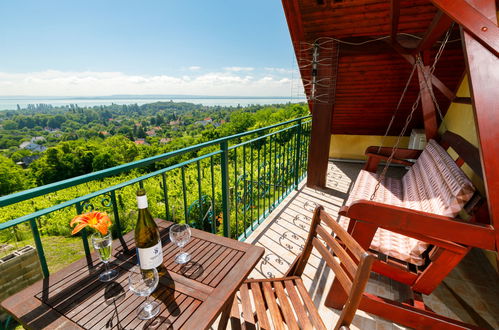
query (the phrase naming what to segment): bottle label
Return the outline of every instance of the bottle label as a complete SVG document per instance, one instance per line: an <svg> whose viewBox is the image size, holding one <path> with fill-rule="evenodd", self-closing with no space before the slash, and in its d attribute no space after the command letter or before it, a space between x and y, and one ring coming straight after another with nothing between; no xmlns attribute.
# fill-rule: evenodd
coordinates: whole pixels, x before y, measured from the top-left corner
<svg viewBox="0 0 499 330"><path fill-rule="evenodd" d="M139 262L141 269L150 269L155 268L161 265L163 261L163 254L161 242L160 240L156 245L148 248L137 248Z"/></svg>
<svg viewBox="0 0 499 330"><path fill-rule="evenodd" d="M141 196L137 196L137 200L138 206L139 209L143 209L148 208L148 205L147 196L145 195Z"/></svg>

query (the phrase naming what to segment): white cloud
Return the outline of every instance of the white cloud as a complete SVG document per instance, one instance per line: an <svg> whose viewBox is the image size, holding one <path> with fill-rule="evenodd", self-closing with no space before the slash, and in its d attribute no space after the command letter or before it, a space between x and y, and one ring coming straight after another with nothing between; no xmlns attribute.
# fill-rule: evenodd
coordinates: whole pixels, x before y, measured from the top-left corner
<svg viewBox="0 0 499 330"><path fill-rule="evenodd" d="M187 68L189 69L187 70L193 71L197 71L201 69L201 66L191 66Z"/></svg>
<svg viewBox="0 0 499 330"><path fill-rule="evenodd" d="M252 71L255 69L252 67L242 67L235 66L231 67L225 67L224 70L229 71L235 72L248 71Z"/></svg>
<svg viewBox="0 0 499 330"><path fill-rule="evenodd" d="M0 96L24 95L29 96L105 96L119 94L183 94L221 96L289 96L291 80L286 78L275 78L255 72L250 75L246 73L254 68L244 68L240 70L228 70L224 67L224 71L199 74L194 73L180 76L156 75L151 76L143 75L131 75L120 72L75 72L51 70L27 73L6 73L0 72Z"/></svg>
<svg viewBox="0 0 499 330"><path fill-rule="evenodd" d="M295 70L282 68L269 67L265 67L264 70L271 72L279 73L284 74L296 73L299 71Z"/></svg>

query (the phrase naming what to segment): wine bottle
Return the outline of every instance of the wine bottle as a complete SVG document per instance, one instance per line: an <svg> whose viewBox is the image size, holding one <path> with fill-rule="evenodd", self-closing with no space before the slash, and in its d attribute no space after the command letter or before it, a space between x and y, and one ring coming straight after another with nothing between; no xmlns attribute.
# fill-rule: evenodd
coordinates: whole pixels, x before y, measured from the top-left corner
<svg viewBox="0 0 499 330"><path fill-rule="evenodd" d="M159 230L148 209L148 205L146 193L144 189L138 189L137 194L138 211L139 213L137 223L135 229L135 240L137 251L137 255L140 267L143 269L148 269L157 268L158 272L163 272L163 253Z"/></svg>

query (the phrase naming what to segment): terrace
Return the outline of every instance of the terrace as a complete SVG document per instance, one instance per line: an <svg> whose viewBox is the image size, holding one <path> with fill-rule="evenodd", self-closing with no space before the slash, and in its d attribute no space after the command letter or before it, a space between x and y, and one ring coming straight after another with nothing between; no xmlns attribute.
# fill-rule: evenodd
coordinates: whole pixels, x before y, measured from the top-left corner
<svg viewBox="0 0 499 330"><path fill-rule="evenodd" d="M346 204L362 165L351 163L352 159L365 161L364 152L367 146L381 144L389 149L370 149L371 157L385 158L390 164L388 175L401 177L410 155L393 158L392 147L405 150L411 129L424 128L425 138L444 141L445 131L457 133L479 152L479 157L461 156L459 146L449 153L458 165L468 164L463 169L481 194L483 203L475 203L477 217L468 223L452 217L436 216L416 209L382 208L367 198L359 203L372 208L370 212L356 213L358 222L349 231L367 250L375 232L365 223L374 223L375 228L388 228L430 243L423 266L394 259L372 250L378 257L367 288L368 292L413 306L390 314L394 305L386 304L388 312L378 311L378 317L364 310L373 306L361 305L352 326L360 329L399 328L401 323L415 327L431 324L439 326L438 320L421 316L430 308L441 316L487 328L498 328L497 248L499 237L494 225L499 217L499 183L497 131L499 106L495 95L499 87L497 60L499 33L497 27L496 2L455 1L326 1L284 0L283 4L312 115L269 127L217 140L0 198L0 207L15 209L19 215L0 225L0 231L26 228L33 233L43 276L47 277L52 266L46 259L39 225L69 219L76 214L91 209L108 210L115 223L114 236L119 237L131 229L134 217L133 191L138 187L145 187L151 200L151 210L157 217L171 221L184 220L199 229L265 247L265 256L250 276L259 278L281 276L299 252L315 206L322 205L336 220ZM327 306L325 294L336 280L316 253L305 271L304 282L326 324L333 324L339 312ZM84 230L81 248L88 257L91 250ZM377 161L371 160L366 169L376 170ZM421 226L409 221L414 214ZM386 209L399 212L395 218Z"/></svg>

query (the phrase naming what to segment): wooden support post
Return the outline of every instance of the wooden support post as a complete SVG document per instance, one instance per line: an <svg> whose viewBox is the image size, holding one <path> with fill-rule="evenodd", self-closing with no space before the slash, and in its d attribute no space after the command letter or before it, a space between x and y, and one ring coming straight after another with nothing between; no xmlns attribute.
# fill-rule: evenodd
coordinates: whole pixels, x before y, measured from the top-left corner
<svg viewBox="0 0 499 330"><path fill-rule="evenodd" d="M328 102L324 103L324 99L319 102L315 102L311 99L309 106L312 113L312 125L311 140L309 150L307 178L307 185L313 187L324 187L326 182L327 169L329 154L329 149L331 134L331 119L332 105ZM292 40L305 40L299 4L297 0L282 0L282 2ZM317 79L325 77L330 78L331 72L329 66L319 68ZM301 52L301 48L299 44L295 43L293 44L298 63L302 60L299 56L305 56ZM310 67L299 67L302 77L312 76ZM324 90L318 89L316 94L323 94ZM311 59L311 55L306 57Z"/></svg>
<svg viewBox="0 0 499 330"><path fill-rule="evenodd" d="M462 36L468 75L470 90L472 96L476 127L479 139L481 162L483 170L485 186L492 226L495 228L496 240L496 251L499 251L499 217L499 129L499 99L496 94L499 89L499 58L466 31L462 30ZM495 0L470 0L470 3L491 21L497 22ZM490 36L499 42L499 32Z"/></svg>
<svg viewBox="0 0 499 330"><path fill-rule="evenodd" d="M425 132L427 140L431 139L435 139L437 137L438 129L436 115L435 106L432 99L429 88L431 88L430 67L426 66L418 65L418 72L419 82L421 93L421 103L423 114ZM429 81L425 81L426 78Z"/></svg>
<svg viewBox="0 0 499 330"><path fill-rule="evenodd" d="M470 246L465 253L458 253L445 249L440 248L439 256L433 260L418 278L412 287L413 290L424 294L431 294L441 282L459 263L466 255L471 248Z"/></svg>
<svg viewBox="0 0 499 330"><path fill-rule="evenodd" d="M309 150L307 176L307 186L312 187L325 187L326 181L331 133L331 128L332 106L328 103L315 103L312 115L312 123L311 140Z"/></svg>

